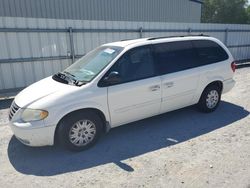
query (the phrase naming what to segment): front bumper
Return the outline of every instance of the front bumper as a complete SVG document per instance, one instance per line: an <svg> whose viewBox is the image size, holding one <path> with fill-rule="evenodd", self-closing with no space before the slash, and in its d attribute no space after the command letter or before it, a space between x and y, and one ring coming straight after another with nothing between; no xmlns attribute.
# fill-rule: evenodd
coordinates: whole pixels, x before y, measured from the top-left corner
<svg viewBox="0 0 250 188"><path fill-rule="evenodd" d="M236 82L232 79L228 79L228 80L223 81L223 93L222 91L223 94L229 92L234 86Z"/></svg>
<svg viewBox="0 0 250 188"><path fill-rule="evenodd" d="M26 145L31 146L37 147L42 146L50 146L54 144L54 135L56 126L45 126L43 125L43 121L39 121L35 122L29 123L24 123L10 122L10 126L14 134L19 141Z"/></svg>

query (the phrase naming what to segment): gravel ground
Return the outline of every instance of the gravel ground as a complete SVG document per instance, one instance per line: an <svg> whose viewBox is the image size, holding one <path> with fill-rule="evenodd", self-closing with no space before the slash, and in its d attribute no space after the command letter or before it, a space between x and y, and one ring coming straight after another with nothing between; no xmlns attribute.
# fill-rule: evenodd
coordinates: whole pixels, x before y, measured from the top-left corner
<svg viewBox="0 0 250 188"><path fill-rule="evenodd" d="M109 134L103 137L95 147L87 151L79 153L72 153L56 147L30 148L22 145L14 138L10 129L7 124L7 113L11 100L0 101L0 187L7 187L78 187L214 187L237 187L250 188L250 119L249 115L250 107L250 68L238 69L235 78L237 82L236 87L222 98L223 102L215 113L207 114L198 113L193 107L187 108L155 117L111 130Z"/></svg>

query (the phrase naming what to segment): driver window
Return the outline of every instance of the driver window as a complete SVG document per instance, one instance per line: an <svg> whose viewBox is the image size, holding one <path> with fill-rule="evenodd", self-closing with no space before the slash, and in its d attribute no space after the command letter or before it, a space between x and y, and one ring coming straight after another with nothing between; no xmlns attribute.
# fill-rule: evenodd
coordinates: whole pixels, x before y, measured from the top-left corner
<svg viewBox="0 0 250 188"><path fill-rule="evenodd" d="M125 53L114 65L109 72L115 71L119 73L121 78L121 83L123 83L138 80L147 78L155 76L155 68L150 46L142 46L144 47L139 47L131 50Z"/></svg>

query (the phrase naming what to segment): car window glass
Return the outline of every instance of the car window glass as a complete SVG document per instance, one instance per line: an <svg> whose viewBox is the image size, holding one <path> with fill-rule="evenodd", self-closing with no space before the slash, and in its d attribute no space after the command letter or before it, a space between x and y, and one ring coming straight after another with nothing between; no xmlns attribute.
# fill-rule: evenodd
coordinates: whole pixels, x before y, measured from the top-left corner
<svg viewBox="0 0 250 188"><path fill-rule="evenodd" d="M151 53L151 49L149 45L144 47L139 47L131 50L125 53L114 65L109 71L109 73L113 71L115 71L119 73L121 78L121 83L138 80L151 77L155 75L155 71L153 57Z"/></svg>
<svg viewBox="0 0 250 188"><path fill-rule="evenodd" d="M198 61L196 52L193 48L192 43L189 41L179 41L177 42L171 42L158 44L154 45L154 49L155 57L160 73L163 74L171 73L180 71L195 67L199 66L198 65L197 61Z"/></svg>
<svg viewBox="0 0 250 188"><path fill-rule="evenodd" d="M223 48L216 43L212 41L208 40L195 40L194 39L193 44L197 51L200 61L201 64L204 65L215 63L226 60L229 58L228 55Z"/></svg>
<svg viewBox="0 0 250 188"><path fill-rule="evenodd" d="M123 49L124 48L113 46L102 46L88 53L66 69L63 71L73 76L77 81L88 82L92 80L96 76L114 59L120 54Z"/></svg>

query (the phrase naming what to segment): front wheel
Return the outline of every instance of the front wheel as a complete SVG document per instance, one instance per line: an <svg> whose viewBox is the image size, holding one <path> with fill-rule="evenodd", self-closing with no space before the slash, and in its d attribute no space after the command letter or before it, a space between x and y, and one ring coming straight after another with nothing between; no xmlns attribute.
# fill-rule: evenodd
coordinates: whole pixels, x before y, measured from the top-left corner
<svg viewBox="0 0 250 188"><path fill-rule="evenodd" d="M215 111L219 104L221 99L221 90L218 86L214 85L210 85L212 86L209 86L204 90L200 99L198 103L198 107L200 111L208 113L211 112Z"/></svg>
<svg viewBox="0 0 250 188"><path fill-rule="evenodd" d="M71 114L64 119L63 120L60 124L58 130L58 135L60 143L65 147L70 150L77 151L82 151L87 149L95 144L100 136L102 131L102 123L101 119L96 113L92 112L78 112Z"/></svg>

